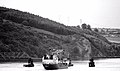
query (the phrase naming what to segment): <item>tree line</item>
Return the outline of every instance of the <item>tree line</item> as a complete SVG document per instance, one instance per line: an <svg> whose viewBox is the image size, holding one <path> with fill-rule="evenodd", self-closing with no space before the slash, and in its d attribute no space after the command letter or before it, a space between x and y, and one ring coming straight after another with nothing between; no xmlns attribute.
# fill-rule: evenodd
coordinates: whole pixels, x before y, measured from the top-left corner
<svg viewBox="0 0 120 71"><path fill-rule="evenodd" d="M33 14L27 13L29 12L24 12L12 9L8 9L7 11L0 13L0 17L4 19L13 21L14 22L28 26L34 27L40 29L44 29L44 30L52 32L57 34L66 35L70 35L75 33L75 32L71 30L64 25L54 21L50 20L46 18L43 18L39 16Z"/></svg>

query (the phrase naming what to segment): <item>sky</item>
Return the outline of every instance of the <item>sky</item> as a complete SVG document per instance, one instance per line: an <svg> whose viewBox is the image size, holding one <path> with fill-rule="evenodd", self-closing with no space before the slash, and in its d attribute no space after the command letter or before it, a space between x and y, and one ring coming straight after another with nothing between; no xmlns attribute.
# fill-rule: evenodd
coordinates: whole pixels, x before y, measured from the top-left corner
<svg viewBox="0 0 120 71"><path fill-rule="evenodd" d="M85 23L91 25L92 28L120 28L120 0L0 0L0 6L3 6L9 8L17 9L23 11L29 12L43 17L46 18L48 18L55 21L59 22L68 26L75 26L80 25L80 27L82 23Z"/></svg>

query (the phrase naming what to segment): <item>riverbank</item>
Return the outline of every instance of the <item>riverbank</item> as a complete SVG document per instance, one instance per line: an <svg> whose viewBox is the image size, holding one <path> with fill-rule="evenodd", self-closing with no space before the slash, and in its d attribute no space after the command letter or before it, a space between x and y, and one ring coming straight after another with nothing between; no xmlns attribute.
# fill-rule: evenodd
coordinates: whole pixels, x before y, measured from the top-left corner
<svg viewBox="0 0 120 71"><path fill-rule="evenodd" d="M14 59L8 59L6 60L0 59L0 63L15 62L28 62L28 58L18 58ZM116 58L120 58L120 57L115 56L113 57L93 57L94 60L102 60L100 59L104 60L102 59L114 58L112 59ZM33 62L42 62L42 59L40 58L32 58L33 60ZM72 62L81 61L88 61L90 59L86 60L72 60Z"/></svg>
<svg viewBox="0 0 120 71"><path fill-rule="evenodd" d="M11 62L28 62L28 58L17 58L15 59L9 59L3 60L5 59L0 59L0 63ZM33 60L33 62L41 62L43 60L40 58L32 58Z"/></svg>

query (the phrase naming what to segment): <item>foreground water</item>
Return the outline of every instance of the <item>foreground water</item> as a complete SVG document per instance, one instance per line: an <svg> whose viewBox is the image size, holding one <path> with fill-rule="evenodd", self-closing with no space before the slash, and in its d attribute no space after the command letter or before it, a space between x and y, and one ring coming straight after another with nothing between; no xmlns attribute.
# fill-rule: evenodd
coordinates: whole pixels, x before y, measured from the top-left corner
<svg viewBox="0 0 120 71"><path fill-rule="evenodd" d="M88 62L90 61L75 61L73 62L74 66L67 68L69 69L64 69L52 70L55 71L120 71L120 58L114 58L112 59L107 59L95 60L95 67L88 67ZM50 70L45 70L40 62L34 62L35 66L36 67L27 68L29 67L23 67L23 64L27 64L25 63L12 63L8 62L10 63L4 63L0 64L0 71L52 71Z"/></svg>

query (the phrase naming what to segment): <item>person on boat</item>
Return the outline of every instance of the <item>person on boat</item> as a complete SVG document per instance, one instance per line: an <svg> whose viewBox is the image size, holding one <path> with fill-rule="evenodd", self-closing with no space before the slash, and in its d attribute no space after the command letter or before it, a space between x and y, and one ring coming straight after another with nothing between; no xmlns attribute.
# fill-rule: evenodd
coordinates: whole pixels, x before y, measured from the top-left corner
<svg viewBox="0 0 120 71"><path fill-rule="evenodd" d="M73 66L73 65L70 58L68 58L69 62L68 66Z"/></svg>
<svg viewBox="0 0 120 71"><path fill-rule="evenodd" d="M49 55L45 54L44 57L44 59L49 59Z"/></svg>
<svg viewBox="0 0 120 71"><path fill-rule="evenodd" d="M34 66L33 61L33 59L29 58L28 61L28 65L33 67Z"/></svg>
<svg viewBox="0 0 120 71"><path fill-rule="evenodd" d="M50 59L52 60L53 59L53 55L50 55Z"/></svg>
<svg viewBox="0 0 120 71"><path fill-rule="evenodd" d="M94 59L92 58L88 61L91 61L89 63L89 67L95 67Z"/></svg>
<svg viewBox="0 0 120 71"><path fill-rule="evenodd" d="M69 61L69 65L71 65L72 64L70 59Z"/></svg>

